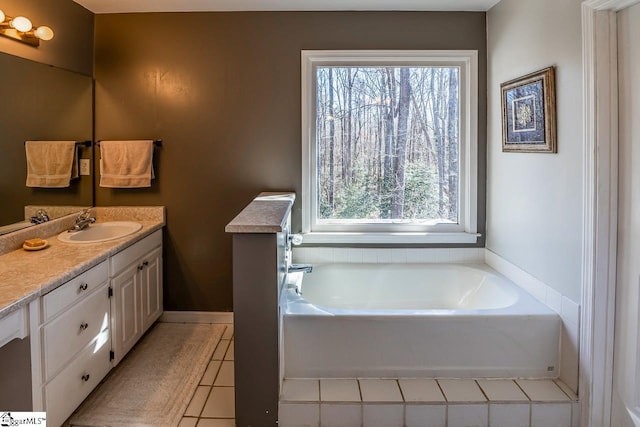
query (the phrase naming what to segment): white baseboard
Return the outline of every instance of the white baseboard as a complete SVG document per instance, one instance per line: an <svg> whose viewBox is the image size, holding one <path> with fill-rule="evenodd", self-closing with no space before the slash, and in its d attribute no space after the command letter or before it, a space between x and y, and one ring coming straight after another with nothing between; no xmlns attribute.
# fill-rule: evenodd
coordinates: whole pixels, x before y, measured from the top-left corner
<svg viewBox="0 0 640 427"><path fill-rule="evenodd" d="M216 312L194 311L164 311L159 320L160 322L171 323L195 323L218 324L222 323L229 324L233 323L233 312Z"/></svg>

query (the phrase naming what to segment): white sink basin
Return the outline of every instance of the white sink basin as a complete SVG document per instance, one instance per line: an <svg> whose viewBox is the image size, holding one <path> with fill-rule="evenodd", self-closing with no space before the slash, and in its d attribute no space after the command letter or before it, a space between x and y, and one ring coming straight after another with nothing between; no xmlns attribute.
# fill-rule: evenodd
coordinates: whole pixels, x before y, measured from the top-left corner
<svg viewBox="0 0 640 427"><path fill-rule="evenodd" d="M64 231L58 235L58 240L69 243L93 243L102 242L115 239L129 235L136 232L142 228L142 224L130 221L110 221L112 222L96 223L92 224L83 230L74 232Z"/></svg>

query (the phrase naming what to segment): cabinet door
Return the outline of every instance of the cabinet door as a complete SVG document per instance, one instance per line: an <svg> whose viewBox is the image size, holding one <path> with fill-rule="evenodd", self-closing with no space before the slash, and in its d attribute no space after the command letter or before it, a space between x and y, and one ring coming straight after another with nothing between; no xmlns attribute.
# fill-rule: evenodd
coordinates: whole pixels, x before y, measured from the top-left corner
<svg viewBox="0 0 640 427"><path fill-rule="evenodd" d="M162 268L162 248L157 248L144 257L142 263L143 268L140 272L141 277L142 299L142 317L143 331L146 331L163 312Z"/></svg>
<svg viewBox="0 0 640 427"><path fill-rule="evenodd" d="M133 346L141 336L143 332L140 306L141 298L141 287L139 269L139 265L135 264L125 270L111 281L113 292L112 306L114 309L112 316L113 320L113 324L112 328L113 332L112 340L114 353L115 353L114 366L118 363Z"/></svg>

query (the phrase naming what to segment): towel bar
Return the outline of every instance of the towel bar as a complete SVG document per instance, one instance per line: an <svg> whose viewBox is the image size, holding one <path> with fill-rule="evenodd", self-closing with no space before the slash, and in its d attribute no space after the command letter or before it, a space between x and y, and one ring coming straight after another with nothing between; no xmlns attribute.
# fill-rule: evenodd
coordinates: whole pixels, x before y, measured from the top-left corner
<svg viewBox="0 0 640 427"><path fill-rule="evenodd" d="M157 140L153 140L154 147L162 147L162 139L155 139ZM99 147L102 140L98 140L96 144Z"/></svg>
<svg viewBox="0 0 640 427"><path fill-rule="evenodd" d="M84 145L86 147L92 147L93 143L93 142L89 140L87 141L76 141L76 145ZM25 143L26 145L26 140Z"/></svg>

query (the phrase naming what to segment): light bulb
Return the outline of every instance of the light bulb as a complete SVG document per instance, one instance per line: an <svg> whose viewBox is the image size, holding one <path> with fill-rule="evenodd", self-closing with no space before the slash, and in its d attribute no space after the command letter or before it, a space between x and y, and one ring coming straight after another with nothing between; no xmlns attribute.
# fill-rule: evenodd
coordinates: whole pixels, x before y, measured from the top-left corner
<svg viewBox="0 0 640 427"><path fill-rule="evenodd" d="M35 34L38 38L46 41L50 40L54 37L54 33L52 29L50 27L46 26L40 26L35 30Z"/></svg>
<svg viewBox="0 0 640 427"><path fill-rule="evenodd" d="M19 16L14 18L11 22L11 26L17 30L23 32L27 32L31 30L32 29L32 25L31 21L27 18L25 17Z"/></svg>
<svg viewBox="0 0 640 427"><path fill-rule="evenodd" d="M6 17L3 11L1 9L0 12L0 23L4 22L4 21Z"/></svg>

